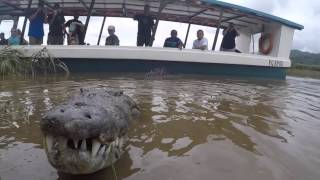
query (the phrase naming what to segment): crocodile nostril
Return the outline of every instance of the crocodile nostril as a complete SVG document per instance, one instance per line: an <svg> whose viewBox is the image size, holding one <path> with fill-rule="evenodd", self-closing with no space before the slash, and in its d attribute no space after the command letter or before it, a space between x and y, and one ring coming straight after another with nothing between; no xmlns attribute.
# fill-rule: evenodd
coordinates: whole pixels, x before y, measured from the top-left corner
<svg viewBox="0 0 320 180"><path fill-rule="evenodd" d="M57 120L54 116L53 118L48 119L48 122L51 124L55 124Z"/></svg>
<svg viewBox="0 0 320 180"><path fill-rule="evenodd" d="M63 113L66 111L64 109L60 109L60 112Z"/></svg>
<svg viewBox="0 0 320 180"><path fill-rule="evenodd" d="M79 107L86 106L86 103L82 102L76 102L74 105Z"/></svg>
<svg viewBox="0 0 320 180"><path fill-rule="evenodd" d="M88 113L87 112L84 116L89 119L92 119L91 115Z"/></svg>

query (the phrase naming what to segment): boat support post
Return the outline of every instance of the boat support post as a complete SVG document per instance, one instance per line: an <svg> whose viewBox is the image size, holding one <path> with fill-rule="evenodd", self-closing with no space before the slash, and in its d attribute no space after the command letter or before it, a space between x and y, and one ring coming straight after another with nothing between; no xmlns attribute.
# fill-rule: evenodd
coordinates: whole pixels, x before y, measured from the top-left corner
<svg viewBox="0 0 320 180"><path fill-rule="evenodd" d="M100 31L98 39L97 45L100 45L100 42L102 34L104 28L106 17L105 15L103 19L103 20Z"/></svg>
<svg viewBox="0 0 320 180"><path fill-rule="evenodd" d="M83 0L79 0L80 2L86 10L87 11L89 11L89 7L87 5Z"/></svg>
<svg viewBox="0 0 320 180"><path fill-rule="evenodd" d="M212 48L212 50L215 50L216 45L219 33L221 27L221 23L223 15L223 11L221 8L220 13L218 24L215 35L214 42Z"/></svg>
<svg viewBox="0 0 320 180"><path fill-rule="evenodd" d="M256 53L255 52L255 41L253 32L251 29L251 36L252 40L251 38L252 44L252 54Z"/></svg>
<svg viewBox="0 0 320 180"><path fill-rule="evenodd" d="M27 22L28 17L27 19L27 14L26 13L29 12L30 8L31 8L32 0L29 0L27 10L26 12L25 10L25 15L23 24L22 31L20 39L20 45L24 44L23 43L26 26Z"/></svg>
<svg viewBox="0 0 320 180"><path fill-rule="evenodd" d="M53 10L55 8L45 0L42 0L44 4L48 7L49 7L50 10Z"/></svg>
<svg viewBox="0 0 320 180"><path fill-rule="evenodd" d="M83 38L85 39L86 34L90 18L92 14L93 9L95 2L95 0L92 0L90 6L88 14L86 20L84 30L84 34Z"/></svg>
<svg viewBox="0 0 320 180"><path fill-rule="evenodd" d="M185 49L186 47L186 46L188 38L191 25L191 22L190 24L189 22L188 27L185 39L183 46Z"/></svg>
<svg viewBox="0 0 320 180"><path fill-rule="evenodd" d="M202 9L201 11L195 13L188 18L189 20L188 19L189 22L186 36L183 46L185 49L187 42L187 40L188 38L191 25L190 20L191 22L191 19L197 16L202 13L203 13L209 9L207 7L206 9Z"/></svg>
<svg viewBox="0 0 320 180"><path fill-rule="evenodd" d="M152 46L155 39L155 37L157 29L159 23L160 17L162 11L166 6L169 2L169 0L168 1L164 0L165 1L160 1L159 9L158 12L155 25L153 26L152 31L152 35L151 40L149 46Z"/></svg>
<svg viewBox="0 0 320 180"><path fill-rule="evenodd" d="M14 23L13 21L13 28L16 28L17 30L18 26L19 16L14 16L13 19Z"/></svg>

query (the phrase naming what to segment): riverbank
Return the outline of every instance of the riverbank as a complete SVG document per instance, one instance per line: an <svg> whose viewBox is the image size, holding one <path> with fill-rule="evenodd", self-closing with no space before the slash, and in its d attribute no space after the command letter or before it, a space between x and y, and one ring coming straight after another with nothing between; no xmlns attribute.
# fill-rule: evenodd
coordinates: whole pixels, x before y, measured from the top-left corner
<svg viewBox="0 0 320 180"><path fill-rule="evenodd" d="M320 79L320 65L312 65L298 64L294 64L288 71L288 75L293 76L310 77Z"/></svg>

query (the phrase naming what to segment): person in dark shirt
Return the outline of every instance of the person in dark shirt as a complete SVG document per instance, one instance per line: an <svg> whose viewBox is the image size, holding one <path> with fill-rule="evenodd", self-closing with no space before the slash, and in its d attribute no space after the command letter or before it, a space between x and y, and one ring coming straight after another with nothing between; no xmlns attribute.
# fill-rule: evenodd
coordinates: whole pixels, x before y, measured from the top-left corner
<svg viewBox="0 0 320 180"><path fill-rule="evenodd" d="M8 41L9 40L5 39L5 34L4 33L0 33L0 45L8 45Z"/></svg>
<svg viewBox="0 0 320 180"><path fill-rule="evenodd" d="M49 23L49 31L47 43L49 45L63 45L64 39L65 26L64 28L65 19L62 13L62 9L61 9L59 4L57 2L54 6L54 9L53 14L49 15L48 19Z"/></svg>
<svg viewBox="0 0 320 180"><path fill-rule="evenodd" d="M134 20L137 20L138 22L138 31L137 42L137 46L150 46L150 43L152 35L152 29L154 25L154 18L149 15L150 11L150 9L149 5L145 5L144 10L144 14L139 14L134 16Z"/></svg>
<svg viewBox="0 0 320 180"><path fill-rule="evenodd" d="M112 25L111 24L108 28L108 31L109 35L106 39L105 45L110 45L119 46L119 40L117 36L115 34L115 27Z"/></svg>
<svg viewBox="0 0 320 180"><path fill-rule="evenodd" d="M79 20L79 16L78 14L74 15L74 19L68 20L64 26L69 28L69 32L68 37L71 41L71 39L76 39L76 42L78 42L74 44L77 44L84 45L83 31L84 27L83 23Z"/></svg>
<svg viewBox="0 0 320 180"><path fill-rule="evenodd" d="M177 48L182 49L183 44L181 40L177 37L177 32L176 30L172 30L171 33L171 37L166 39L164 45L164 47Z"/></svg>
<svg viewBox="0 0 320 180"><path fill-rule="evenodd" d="M236 37L240 35L239 34L235 28L233 24L234 23L229 23L229 24L228 28L224 29L223 34L223 38L220 50L222 51L235 52L236 49L234 48L236 47L235 40Z"/></svg>

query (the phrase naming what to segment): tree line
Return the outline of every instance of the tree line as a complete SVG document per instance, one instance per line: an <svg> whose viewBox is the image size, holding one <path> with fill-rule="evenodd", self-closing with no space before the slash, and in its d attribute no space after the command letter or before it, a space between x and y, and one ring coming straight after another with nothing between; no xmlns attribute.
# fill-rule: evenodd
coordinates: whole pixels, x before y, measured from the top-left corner
<svg viewBox="0 0 320 180"><path fill-rule="evenodd" d="M293 64L297 64L312 65L320 65L320 54L313 53L300 51L301 50L292 50L290 56L291 61L292 59Z"/></svg>
<svg viewBox="0 0 320 180"><path fill-rule="evenodd" d="M292 67L296 69L302 69L315 70L320 71L320 54L308 52L304 52L299 50L292 50L290 56L291 61L293 66Z"/></svg>

